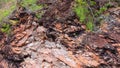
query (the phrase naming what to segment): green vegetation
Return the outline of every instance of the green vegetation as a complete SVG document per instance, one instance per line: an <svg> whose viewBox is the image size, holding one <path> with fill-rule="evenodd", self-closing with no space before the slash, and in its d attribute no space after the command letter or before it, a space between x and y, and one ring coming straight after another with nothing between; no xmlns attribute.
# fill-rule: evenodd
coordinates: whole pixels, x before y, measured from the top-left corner
<svg viewBox="0 0 120 68"><path fill-rule="evenodd" d="M2 6L0 9L0 14L1 12L0 17L0 24L2 27L1 26L0 31L4 32L5 33L9 34L10 30L10 25L5 23L4 21L7 21L7 16L9 16L13 11L16 7L15 4L15 0L0 0L0 6Z"/></svg>
<svg viewBox="0 0 120 68"><path fill-rule="evenodd" d="M0 17L0 21L1 23L3 19L10 15L10 14L15 8L15 0L4 0L3 3L4 3L2 8L0 10L0 14L1 12ZM0 2L2 2L1 0Z"/></svg>
<svg viewBox="0 0 120 68"><path fill-rule="evenodd" d="M0 13L2 13L0 16L0 22L6 17L10 15L10 14L15 8L15 6L12 6L8 9L2 9L4 10L0 9Z"/></svg>
<svg viewBox="0 0 120 68"><path fill-rule="evenodd" d="M86 16L88 13L88 11L86 2L82 1L84 0L76 0L76 4L74 10L75 12L78 16L80 21L83 22L84 22L85 18L86 20Z"/></svg>
<svg viewBox="0 0 120 68"><path fill-rule="evenodd" d="M104 5L98 9L94 9L96 8L92 7L97 5L95 1L93 0L75 0L75 5L73 9L76 14L77 15L80 22L86 25L87 29L91 31L93 31L94 27L95 27L94 22L96 18L97 18L108 9L109 6L111 6L109 2ZM0 14L1 12L0 17L0 24L2 24L3 20L7 18L16 7L15 2L16 4L16 0L0 0ZM36 11L41 9L43 6L41 5L37 5L36 2L38 0L17 0L21 2L19 3L20 5L21 6L25 7L34 12L36 12ZM5 27L1 30L4 32L6 31L7 33L8 26L6 25L2 25ZM36 14L37 19L38 18L41 18L41 14L43 13L39 12ZM10 20L9 22L12 22L12 24L16 24L17 22L18 21L14 21Z"/></svg>
<svg viewBox="0 0 120 68"><path fill-rule="evenodd" d="M76 14L79 18L80 22L86 24L88 30L92 31L94 27L93 20L92 16L88 8L89 6L87 2L83 0L76 0L76 4L75 5L74 10ZM96 3L92 1L89 1L93 3L91 4L94 5Z"/></svg>
<svg viewBox="0 0 120 68"><path fill-rule="evenodd" d="M74 7L74 11L78 17L80 22L86 25L86 28L91 31L93 31L94 27L95 27L94 24L95 19L99 18L100 15L108 9L108 7L112 6L109 4L109 2L104 5L103 6L98 9L100 10L93 8L96 6L97 6L96 2L92 0L75 0L75 4L76 3ZM93 7L93 6L94 6L94 7Z"/></svg>
<svg viewBox="0 0 120 68"><path fill-rule="evenodd" d="M10 25L5 23L4 23L3 22L2 27L0 30L1 31L5 33L9 34L10 30Z"/></svg>
<svg viewBox="0 0 120 68"><path fill-rule="evenodd" d="M0 27L0 31L1 31L8 34L10 30L10 25L9 24L5 24L4 21L5 20L6 21L7 19L10 23L11 22L12 25L14 25L18 22L17 21L9 20L6 18L15 10L16 6L16 0L0 0L0 7L1 5L0 10L0 14L1 12L0 17L0 24L2 27L1 29ZM42 8L42 6L41 5L37 5L36 2L38 0L21 0L20 5L29 9L32 11L36 11ZM39 16L36 17L40 18L40 14Z"/></svg>
<svg viewBox="0 0 120 68"><path fill-rule="evenodd" d="M37 5L36 2L38 0L22 0L21 5L25 7L26 7L32 11L35 11L40 9L41 8L43 7L41 5Z"/></svg>
<svg viewBox="0 0 120 68"><path fill-rule="evenodd" d="M37 3L37 0L22 0L20 4L20 5L25 7L34 12L35 12L43 8L43 5L39 5L35 4ZM39 13L37 12L36 16L37 18L41 18L41 14L43 13Z"/></svg>
<svg viewBox="0 0 120 68"><path fill-rule="evenodd" d="M108 3L107 3L103 6L99 8L101 9L97 10L95 11L97 12L94 12L96 17L97 16L98 16L107 10L109 6L112 6Z"/></svg>

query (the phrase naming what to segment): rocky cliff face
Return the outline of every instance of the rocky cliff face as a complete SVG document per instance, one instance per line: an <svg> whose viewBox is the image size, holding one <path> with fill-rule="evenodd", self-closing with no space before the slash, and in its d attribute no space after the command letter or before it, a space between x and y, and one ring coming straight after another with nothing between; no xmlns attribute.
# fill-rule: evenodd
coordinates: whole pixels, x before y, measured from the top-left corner
<svg viewBox="0 0 120 68"><path fill-rule="evenodd" d="M39 19L36 18L36 16L35 12L30 11L24 7L20 7L15 10L9 17L9 19L14 21L17 20L18 24L12 26L11 32L9 36L4 33L0 32L0 68L90 68L88 67L95 68L119 68L120 58L120 36L119 38L120 32L120 16L119 18L120 11L119 13L120 8L119 7L110 9L102 16L104 19L99 27L98 30L92 32L86 31L86 27L85 25L80 23L77 16L76 15L72 10L72 5L73 7L74 1L72 0L38 0L37 4L42 4L46 7L42 9L43 11L42 17ZM96 0L94 1L101 2L108 1L106 0Z"/></svg>

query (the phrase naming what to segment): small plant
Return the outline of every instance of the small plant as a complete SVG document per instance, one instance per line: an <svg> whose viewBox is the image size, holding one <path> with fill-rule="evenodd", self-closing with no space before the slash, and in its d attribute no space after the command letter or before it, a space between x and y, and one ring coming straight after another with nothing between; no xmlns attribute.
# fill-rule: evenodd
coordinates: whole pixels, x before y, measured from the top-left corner
<svg viewBox="0 0 120 68"><path fill-rule="evenodd" d="M93 22L89 22L91 21L87 22L86 26L88 30L93 31L93 26L94 28Z"/></svg>
<svg viewBox="0 0 120 68"><path fill-rule="evenodd" d="M1 28L0 29L0 31L7 34L9 34L9 33L11 29L10 29L10 24L4 23L4 21L9 21L7 20L7 16L9 16L15 8L15 0L3 0L3 1L0 1L2 3L1 5L4 5L5 6L0 8L0 12L1 14L0 14L0 24L1 24ZM9 5L9 6L6 6L6 5ZM4 5L5 4L5 5Z"/></svg>
<svg viewBox="0 0 120 68"><path fill-rule="evenodd" d="M0 28L0 30L1 32L9 34L10 30L10 25L5 23L3 25L2 23L2 28Z"/></svg>
<svg viewBox="0 0 120 68"><path fill-rule="evenodd" d="M91 31L92 31L94 26L93 27L94 23L93 25L93 20L92 18L91 20L92 16L88 8L89 5L88 4L85 0L76 0L76 4L75 5L74 10L76 14L79 18L80 22L86 24L87 29ZM93 5L96 4L92 1L91 1ZM90 18L90 19L89 20L89 18Z"/></svg>
<svg viewBox="0 0 120 68"><path fill-rule="evenodd" d="M39 18L41 18L42 13L41 12L37 12L44 7L42 6L44 5L39 5L37 4L37 0L22 0L20 4L22 6L27 8L33 12L37 13L36 14L36 17Z"/></svg>
<svg viewBox="0 0 120 68"><path fill-rule="evenodd" d="M83 22L84 22L84 21L86 18L86 14L88 14L88 9L86 7L86 2L85 2L82 0L76 0L76 4L74 10L77 15L78 16L80 21Z"/></svg>
<svg viewBox="0 0 120 68"><path fill-rule="evenodd" d="M103 13L103 12L107 10L107 8L108 7L104 6L102 7L98 10L96 12L96 16L98 16Z"/></svg>
<svg viewBox="0 0 120 68"><path fill-rule="evenodd" d="M94 21L98 18L99 18L100 15L105 12L108 8L109 7L111 6L109 2L105 4L101 7L98 8L100 9L95 9L94 6L95 8L97 4L96 3L94 0L75 0L75 4L76 3L74 7L74 11L78 17L80 22L85 24L87 29L91 31L93 31L93 29L95 26Z"/></svg>
<svg viewBox="0 0 120 68"><path fill-rule="evenodd" d="M37 0L22 0L21 5L25 7L26 7L32 11L35 11L41 9L42 7L43 6L39 5L36 4Z"/></svg>

